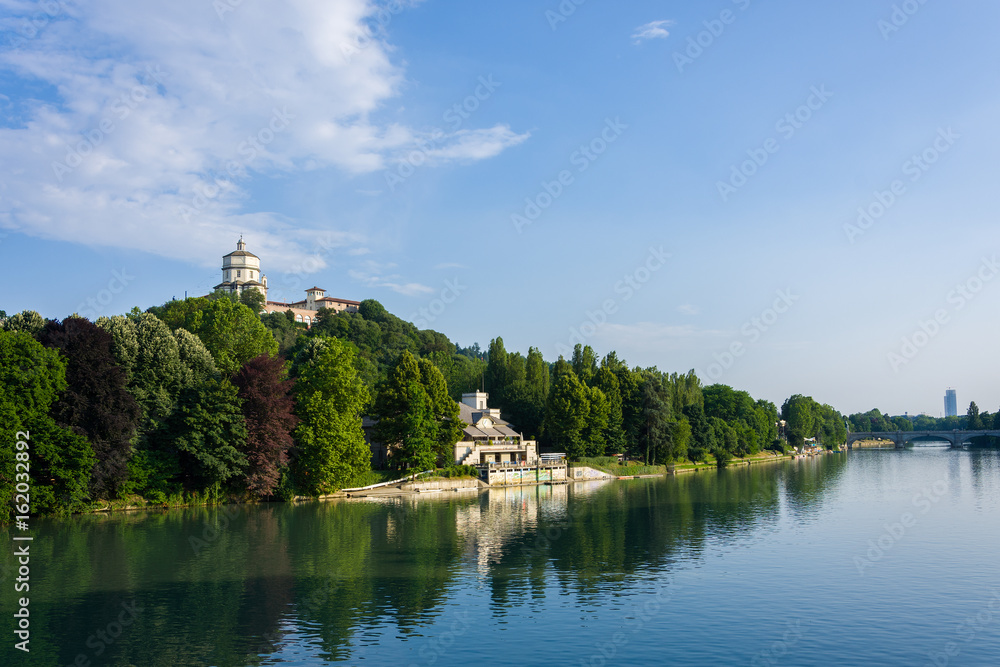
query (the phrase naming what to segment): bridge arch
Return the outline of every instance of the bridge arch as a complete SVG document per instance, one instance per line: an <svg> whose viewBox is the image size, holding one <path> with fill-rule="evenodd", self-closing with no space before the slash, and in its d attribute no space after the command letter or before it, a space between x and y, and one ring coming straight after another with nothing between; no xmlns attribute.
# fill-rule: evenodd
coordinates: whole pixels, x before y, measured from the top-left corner
<svg viewBox="0 0 1000 667"><path fill-rule="evenodd" d="M1000 430L986 429L982 430L921 431L868 432L860 432L848 433L847 442L848 447L858 440L879 439L894 441L896 448L903 448L908 443L916 440L933 439L949 442L953 448L960 448L967 442L974 438L987 436L1000 437Z"/></svg>

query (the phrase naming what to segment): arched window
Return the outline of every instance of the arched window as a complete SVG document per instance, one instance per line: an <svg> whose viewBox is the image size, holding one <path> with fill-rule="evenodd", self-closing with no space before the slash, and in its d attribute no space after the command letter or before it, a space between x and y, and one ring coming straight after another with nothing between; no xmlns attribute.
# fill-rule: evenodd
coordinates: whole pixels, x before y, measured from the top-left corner
<svg viewBox="0 0 1000 667"><path fill-rule="evenodd" d="M302 316L297 314L296 317L296 321L298 322L302 322L303 320Z"/></svg>

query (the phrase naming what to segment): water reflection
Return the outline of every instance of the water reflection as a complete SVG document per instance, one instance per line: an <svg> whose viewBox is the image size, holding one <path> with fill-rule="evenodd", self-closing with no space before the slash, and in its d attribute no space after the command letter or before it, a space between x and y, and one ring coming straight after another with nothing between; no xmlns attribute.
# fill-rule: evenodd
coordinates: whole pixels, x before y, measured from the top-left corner
<svg viewBox="0 0 1000 667"><path fill-rule="evenodd" d="M847 457L830 456L811 461L757 466L659 479L497 489L478 494L436 494L432 498L411 496L378 502L341 502L237 508L207 508L99 516L40 522L31 556L39 565L32 587L32 651L25 664L72 664L80 654L95 664L176 665L196 664L239 665L281 662L306 655L328 661L345 660L363 650L377 653L379 640L384 636L414 637L440 619L456 596L484 589L494 617L501 619L554 594L569 595L583 612L607 603L607 594L627 590L653 575L669 573L681 563L689 566L729 545L757 536L779 521L783 511L806 515L839 482ZM973 479L982 487L983 460L973 460ZM130 605L137 611L127 625L118 623L119 614ZM11 586L5 586L5 603L13 603Z"/></svg>

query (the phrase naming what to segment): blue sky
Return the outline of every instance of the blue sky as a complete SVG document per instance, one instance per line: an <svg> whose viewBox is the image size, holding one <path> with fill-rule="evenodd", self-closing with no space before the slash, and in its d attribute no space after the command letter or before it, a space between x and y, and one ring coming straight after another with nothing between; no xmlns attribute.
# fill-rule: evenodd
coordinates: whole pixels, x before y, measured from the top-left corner
<svg viewBox="0 0 1000 667"><path fill-rule="evenodd" d="M777 402L801 392L841 409L941 414L945 387L956 387L962 410L974 398L985 411L1000 407L994 328L998 320L996 157L1000 143L995 2L886 2L581 2L320 1L30 2L0 0L0 307L10 313L30 307L48 317L111 314L208 291L221 280L220 259L242 235L262 261L273 299L295 299L315 283L337 297L380 300L390 311L469 344L501 335L510 351L538 346L550 361L580 339L602 355L613 349L633 364L699 374Z"/></svg>

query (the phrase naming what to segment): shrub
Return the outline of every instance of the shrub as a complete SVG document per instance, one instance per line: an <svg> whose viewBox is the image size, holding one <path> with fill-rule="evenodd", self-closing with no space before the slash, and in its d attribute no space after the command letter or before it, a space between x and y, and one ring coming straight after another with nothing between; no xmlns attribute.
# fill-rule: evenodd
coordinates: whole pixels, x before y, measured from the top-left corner
<svg viewBox="0 0 1000 667"><path fill-rule="evenodd" d="M475 466L459 465L450 465L441 470L441 476L447 478L472 477L479 477L479 472Z"/></svg>
<svg viewBox="0 0 1000 667"><path fill-rule="evenodd" d="M691 462L696 463L700 463L704 461L708 453L706 449L702 447L689 447L688 452L688 457Z"/></svg>
<svg viewBox="0 0 1000 667"><path fill-rule="evenodd" d="M775 451L781 454L785 454L786 450L786 446L784 442L780 439L775 439L767 448L768 450Z"/></svg>

